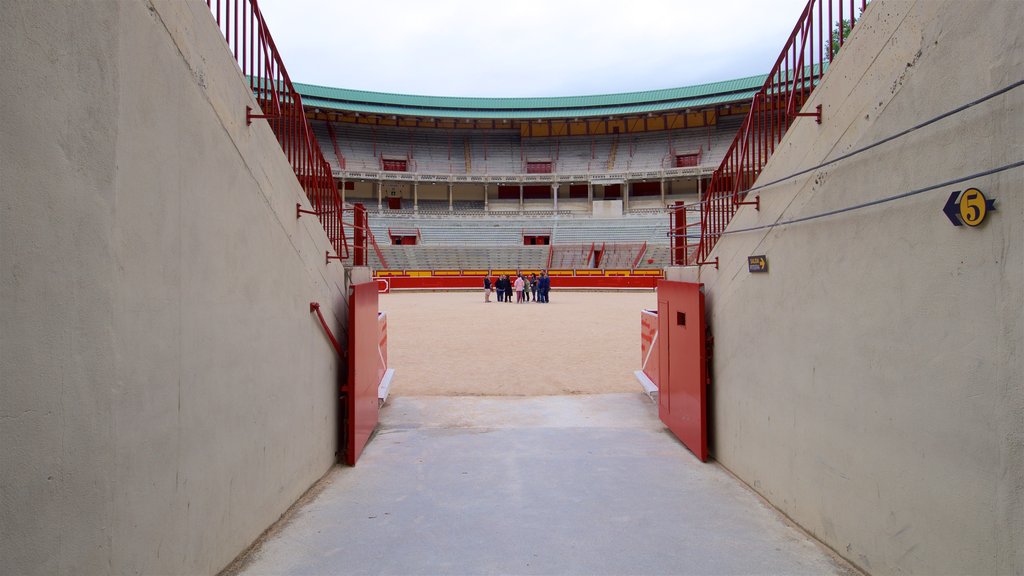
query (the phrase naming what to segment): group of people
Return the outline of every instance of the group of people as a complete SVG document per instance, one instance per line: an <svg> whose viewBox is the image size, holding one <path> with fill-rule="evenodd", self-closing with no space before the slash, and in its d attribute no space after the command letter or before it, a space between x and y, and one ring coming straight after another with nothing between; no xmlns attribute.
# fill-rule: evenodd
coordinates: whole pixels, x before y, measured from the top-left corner
<svg viewBox="0 0 1024 576"><path fill-rule="evenodd" d="M513 279L506 275L501 275L494 281L487 275L484 279L485 302L490 302L491 293L496 291L499 302L512 302L513 292L517 303L530 302L532 293L532 302L547 303L550 289L550 278L545 271L541 271L540 276L532 272L528 277L522 273L515 275Z"/></svg>

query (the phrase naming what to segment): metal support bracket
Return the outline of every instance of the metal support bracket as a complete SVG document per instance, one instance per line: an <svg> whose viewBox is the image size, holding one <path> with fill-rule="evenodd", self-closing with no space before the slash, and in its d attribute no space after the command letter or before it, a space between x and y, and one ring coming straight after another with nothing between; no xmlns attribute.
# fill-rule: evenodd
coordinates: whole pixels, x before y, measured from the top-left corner
<svg viewBox="0 0 1024 576"><path fill-rule="evenodd" d="M329 251L325 251L325 265L329 265L331 260L341 260L344 258L341 256L331 256Z"/></svg>
<svg viewBox="0 0 1024 576"><path fill-rule="evenodd" d="M794 113L790 116L797 117L801 116L808 117L815 117L816 123L820 125L822 122L822 105L818 104L815 108L815 112L803 113Z"/></svg>
<svg viewBox="0 0 1024 576"><path fill-rule="evenodd" d="M754 205L756 210L759 211L760 209L760 198L758 194L753 201L742 201L734 200L734 205L738 206L743 205Z"/></svg>
<svg viewBox="0 0 1024 576"><path fill-rule="evenodd" d="M247 126L251 124L253 119L267 119L278 118L280 115L274 115L252 114L252 107L247 105L246 108L246 122Z"/></svg>
<svg viewBox="0 0 1024 576"><path fill-rule="evenodd" d="M320 310L320 304L317 302L310 302L309 309L311 313L316 313L322 326L335 350L343 359L346 355L339 344L326 322L325 318Z"/></svg>
<svg viewBox="0 0 1024 576"><path fill-rule="evenodd" d="M717 257L712 261L710 260L698 262L697 261L696 266L713 265L717 271L719 268L719 257L715 256Z"/></svg>
<svg viewBox="0 0 1024 576"><path fill-rule="evenodd" d="M305 214L320 215L316 211L312 210L306 210L301 208L301 203L296 203L296 215L297 219L301 218L301 214Z"/></svg>

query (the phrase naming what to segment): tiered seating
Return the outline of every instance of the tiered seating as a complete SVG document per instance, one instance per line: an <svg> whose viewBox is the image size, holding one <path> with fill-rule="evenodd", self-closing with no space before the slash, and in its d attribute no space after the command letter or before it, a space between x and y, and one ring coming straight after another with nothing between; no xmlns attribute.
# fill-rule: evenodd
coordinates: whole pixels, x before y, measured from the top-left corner
<svg viewBox="0 0 1024 576"><path fill-rule="evenodd" d="M673 152L679 154L703 151L701 166L718 166L742 121L742 116L723 118L715 127L628 134L521 139L519 130L452 130L364 126L345 123L334 123L338 146L349 170L379 170L381 155L409 159L408 170L434 174L521 174L526 172L523 160L552 160L554 172L565 174L659 170L674 167ZM314 132L328 160L335 169L341 169L325 123L313 121Z"/></svg>
<svg viewBox="0 0 1024 576"><path fill-rule="evenodd" d="M391 269L446 269L537 268L546 266L549 250L552 256L550 268L586 268L593 264L587 261L592 248L604 250L600 266L605 269L632 268L635 261L638 268L658 268L670 265L669 218L665 215L632 215L619 218L599 219L580 217L501 217L466 214L447 214L447 203L443 215L413 217L409 215L370 215L370 226ZM414 246L388 246L388 228L397 229L419 228L421 244ZM534 230L550 230L552 246L523 246L523 229ZM699 214L695 210L687 215L692 220L699 220ZM370 265L380 267L374 254Z"/></svg>
<svg viewBox="0 0 1024 576"><path fill-rule="evenodd" d="M551 249L550 266L555 269L562 268L569 269L587 267L589 264L587 260L591 253L593 243L579 243L577 244L553 244Z"/></svg>
<svg viewBox="0 0 1024 576"><path fill-rule="evenodd" d="M646 243L641 243L633 242L631 243L601 243L604 250L600 264L600 268L632 268L634 263L637 259L646 249Z"/></svg>
<svg viewBox="0 0 1024 576"><path fill-rule="evenodd" d="M449 244L474 245L522 245L521 230L526 229L550 228L552 232L551 242L559 244L572 243L630 242L668 243L668 219L666 215L637 216L609 219L542 217L530 218L460 217L439 217L419 218L379 216L371 214L370 227L376 237L387 239L387 228L419 228L423 245Z"/></svg>
<svg viewBox="0 0 1024 576"><path fill-rule="evenodd" d="M381 250L389 264L389 269L450 270L477 270L511 268L540 269L546 266L549 248L545 246L381 246ZM370 262L371 267L380 268L380 262L373 253Z"/></svg>
<svg viewBox="0 0 1024 576"><path fill-rule="evenodd" d="M521 172L520 141L520 135L518 130L495 130L493 131L472 131L468 133L472 158L472 174L515 174Z"/></svg>
<svg viewBox="0 0 1024 576"><path fill-rule="evenodd" d="M638 268L662 268L671 265L671 247L666 244L648 244L646 251L637 267Z"/></svg>

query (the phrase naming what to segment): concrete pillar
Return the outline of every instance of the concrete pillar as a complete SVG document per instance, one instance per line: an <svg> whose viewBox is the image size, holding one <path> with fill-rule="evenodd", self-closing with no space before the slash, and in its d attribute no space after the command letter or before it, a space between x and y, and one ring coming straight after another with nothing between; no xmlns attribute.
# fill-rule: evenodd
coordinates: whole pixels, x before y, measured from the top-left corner
<svg viewBox="0 0 1024 576"><path fill-rule="evenodd" d="M485 212L489 212L489 198L488 185L486 182L484 185L484 206Z"/></svg>
<svg viewBox="0 0 1024 576"><path fill-rule="evenodd" d="M340 194L342 205L344 205L346 200L345 193L345 187L346 183L344 178L343 177L341 181Z"/></svg>
<svg viewBox="0 0 1024 576"><path fill-rule="evenodd" d="M453 183L449 182L448 187L448 195L449 205L448 209L450 213L453 211Z"/></svg>
<svg viewBox="0 0 1024 576"><path fill-rule="evenodd" d="M660 181L660 192L661 202L664 207L666 196L666 182L663 177Z"/></svg>
<svg viewBox="0 0 1024 576"><path fill-rule="evenodd" d="M621 184L622 191L623 211L624 215L628 211L630 182L626 181Z"/></svg>
<svg viewBox="0 0 1024 576"><path fill-rule="evenodd" d="M594 191L592 182L588 181L587 186L587 191L588 207L591 214L593 214Z"/></svg>
<svg viewBox="0 0 1024 576"><path fill-rule="evenodd" d="M382 209L382 203L383 185L383 181L379 179L377 188L378 196L378 200L377 207L379 213Z"/></svg>
<svg viewBox="0 0 1024 576"><path fill-rule="evenodd" d="M413 191L414 213L418 211L418 181L414 181L413 186Z"/></svg>
<svg viewBox="0 0 1024 576"><path fill-rule="evenodd" d="M559 187L558 183L552 183L552 192L553 206L553 210L557 212L558 208L558 191Z"/></svg>
<svg viewBox="0 0 1024 576"><path fill-rule="evenodd" d="M523 196L524 192L523 187L522 182L519 186L519 211L521 215L524 210L524 200Z"/></svg>
<svg viewBox="0 0 1024 576"><path fill-rule="evenodd" d="M703 200L702 195L702 176L698 176L697 181L698 179L698 202L700 202Z"/></svg>

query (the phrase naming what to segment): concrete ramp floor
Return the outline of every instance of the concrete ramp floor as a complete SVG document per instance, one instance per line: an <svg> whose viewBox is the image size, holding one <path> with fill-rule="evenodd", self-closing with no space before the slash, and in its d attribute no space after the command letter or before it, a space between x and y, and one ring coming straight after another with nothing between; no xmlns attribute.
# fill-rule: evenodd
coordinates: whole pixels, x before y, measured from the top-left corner
<svg viewBox="0 0 1024 576"><path fill-rule="evenodd" d="M642 393L541 397L397 397L382 409L380 428L355 468L337 467L307 501L302 503L231 572L249 574L857 574L797 529L716 464L702 464L660 425L655 405Z"/></svg>

